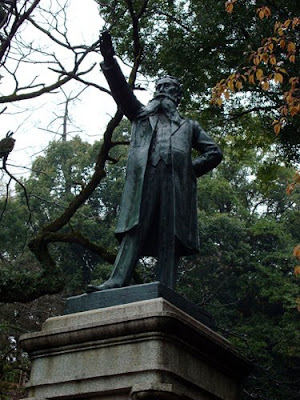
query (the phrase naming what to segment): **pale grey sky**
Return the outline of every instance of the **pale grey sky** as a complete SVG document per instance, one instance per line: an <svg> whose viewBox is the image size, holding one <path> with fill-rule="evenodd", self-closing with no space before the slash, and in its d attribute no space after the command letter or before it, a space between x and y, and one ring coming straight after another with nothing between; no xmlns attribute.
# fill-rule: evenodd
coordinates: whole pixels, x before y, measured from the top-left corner
<svg viewBox="0 0 300 400"><path fill-rule="evenodd" d="M52 122L56 117L63 114L62 102L65 96L58 90L55 94L44 95L36 99L23 101L13 104L9 104L6 113L1 115L0 140L10 130L15 131L14 137L16 141L15 147L8 160L8 164L18 165L29 168L33 159L45 149L50 141L59 139L59 135L45 131L47 130L56 131L61 121ZM71 104L70 115L74 126L70 126L70 131L76 131L69 135L80 134L83 140L94 141L100 138L110 117L116 109L113 99L108 95L90 87L81 94L80 99ZM69 9L67 15L69 36L74 44L90 44L97 40L102 23L95 0L85 0L84 7L82 0L69 0ZM49 83L54 76L48 69L49 65L38 64L33 66L29 64L27 67L23 67L19 76L24 86L32 80L34 76L40 75L39 82L44 82L49 76ZM100 54L94 54L89 57L86 66L96 63L94 70L89 74L88 79L103 86L107 86L99 66L102 59ZM47 51L52 51L44 37L36 37L36 30L32 33L28 28L23 35L24 40L33 40L30 35L35 35L34 40L39 42L41 46L46 46ZM83 86L75 82L70 82L64 86L65 93L74 95L82 90ZM3 94L10 93L13 83L7 74L2 80L0 89ZM69 54L65 54L55 47L53 51L58 58L63 58L67 64ZM26 169L9 167L12 172L19 176L26 173ZM144 103L148 101L151 94L144 93L136 93ZM46 8L49 3L56 4L48 0L42 0L40 4ZM63 4L64 0L55 0ZM123 66L125 73L127 69Z"/></svg>

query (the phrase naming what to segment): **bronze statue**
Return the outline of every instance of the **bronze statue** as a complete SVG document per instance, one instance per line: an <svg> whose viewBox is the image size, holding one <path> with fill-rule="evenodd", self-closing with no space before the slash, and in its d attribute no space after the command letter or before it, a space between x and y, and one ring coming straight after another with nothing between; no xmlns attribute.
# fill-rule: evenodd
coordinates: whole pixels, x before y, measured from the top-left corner
<svg viewBox="0 0 300 400"><path fill-rule="evenodd" d="M219 148L196 121L182 118L176 110L182 96L182 86L176 78L167 76L157 81L155 97L145 106L139 102L128 85L114 56L114 50L109 32L104 32L101 36L100 49L104 59L101 67L110 87L112 95L124 114L132 122L131 142L128 160L126 178L116 230L116 235L121 243L111 277L100 286L89 285L88 291L95 291L126 286L130 283L133 270L141 256L157 256L156 280L175 290L178 261L180 257L197 253L199 249L199 242L197 220L197 205L196 178L215 168L222 161L222 154ZM192 161L191 152L192 148L197 150L201 155Z"/></svg>

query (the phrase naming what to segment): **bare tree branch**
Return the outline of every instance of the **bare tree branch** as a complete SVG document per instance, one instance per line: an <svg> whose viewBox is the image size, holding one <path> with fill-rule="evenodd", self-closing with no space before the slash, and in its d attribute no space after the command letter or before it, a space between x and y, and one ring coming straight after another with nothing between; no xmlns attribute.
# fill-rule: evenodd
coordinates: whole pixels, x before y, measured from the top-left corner
<svg viewBox="0 0 300 400"><path fill-rule="evenodd" d="M20 15L16 13L16 17L11 29L11 30L8 36L2 43L0 49L0 66L5 62L5 58L4 58L8 51L12 40L13 38L16 34L18 30L23 23L30 15L38 5L40 1L41 0L34 0L31 6L21 15ZM23 3L23 7L25 7L27 2Z"/></svg>

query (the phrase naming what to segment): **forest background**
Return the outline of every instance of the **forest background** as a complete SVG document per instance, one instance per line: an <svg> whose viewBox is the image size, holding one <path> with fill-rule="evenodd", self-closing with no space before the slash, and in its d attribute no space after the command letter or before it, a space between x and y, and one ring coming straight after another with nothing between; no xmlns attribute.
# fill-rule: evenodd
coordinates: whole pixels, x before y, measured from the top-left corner
<svg viewBox="0 0 300 400"><path fill-rule="evenodd" d="M96 30L108 29L113 36L117 54L130 84L139 98L145 98L145 90L152 92L156 78L166 73L179 77L184 85L184 97L179 109L182 115L199 121L224 151L224 161L216 170L198 180L198 214L201 243L200 255L182 259L178 279L178 292L211 312L215 319L217 331L230 340L255 366L243 388L242 399L286 400L299 398L299 374L300 370L298 277L300 272L297 262L300 257L299 180L299 56L299 9L297 0L261 0L201 1L97 0L102 23ZM98 39L90 43L74 44L68 29L68 5L75 1L7 0L0 2L0 120L18 107L23 109L53 93L60 92L64 100L46 129L60 139L50 141L43 153L35 157L28 173L21 178L10 161L14 153L14 125L6 132L1 128L0 155L2 159L0 211L0 344L0 399L19 399L31 365L17 344L20 333L38 330L45 318L61 314L65 297L84 292L87 282L100 283L109 276L117 249L114 230L125 173L130 127L119 109L113 109L112 116L101 121L103 129L95 140L87 140L80 128L73 124L72 106L88 91L96 99L101 98L99 113L112 101L98 64L101 60ZM134 282L151 282L154 260L147 258L140 261ZM47 70L23 82L24 70L44 65ZM41 46L34 36L25 36L28 29L35 29L37 38L43 34L56 50L49 45Z"/></svg>

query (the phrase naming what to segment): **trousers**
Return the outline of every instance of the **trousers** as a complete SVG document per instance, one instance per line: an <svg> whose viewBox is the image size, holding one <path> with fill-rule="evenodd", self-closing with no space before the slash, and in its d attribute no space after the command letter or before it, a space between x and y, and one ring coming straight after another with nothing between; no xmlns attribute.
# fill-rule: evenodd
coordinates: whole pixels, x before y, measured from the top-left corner
<svg viewBox="0 0 300 400"><path fill-rule="evenodd" d="M161 159L158 164L154 166L148 163L145 174L142 198L140 208L140 219L138 225L124 234L121 241L118 253L110 279L116 282L121 286L128 285L134 269L141 255L145 242L151 240L155 241L157 249L156 280L169 287L175 290L179 257L177 253L176 239L175 234L174 204L172 180L172 166L167 164Z"/></svg>

